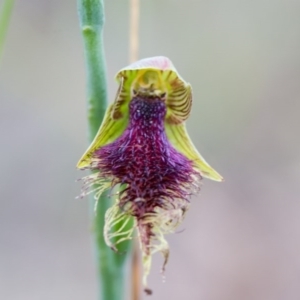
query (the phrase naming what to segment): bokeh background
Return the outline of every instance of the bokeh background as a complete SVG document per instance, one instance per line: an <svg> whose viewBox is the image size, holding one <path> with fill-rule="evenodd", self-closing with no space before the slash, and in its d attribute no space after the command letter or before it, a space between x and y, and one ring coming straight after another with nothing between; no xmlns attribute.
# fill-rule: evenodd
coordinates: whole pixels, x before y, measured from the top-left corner
<svg viewBox="0 0 300 300"><path fill-rule="evenodd" d="M183 225L185 232L169 236L171 255L164 284L159 273L162 261L160 256L156 254L149 282L155 293L150 299L196 300L300 300L300 138L300 0L197 0L157 0L141 1L140 58L164 54L172 60L182 76L193 85L194 104L188 127L191 137L207 161L225 177L224 184L205 180L200 197L193 197L191 208ZM16 1L0 71L0 106L1 160L0 183L1 202L0 217L0 299L21 300L67 300L96 299L97 289L88 214L88 200L74 200L80 190L80 184L74 181L84 175L75 169L76 162L87 147L87 132L85 98L85 73L82 44L78 23L75 0L28 0ZM117 71L128 64L129 0L106 1L105 43L110 101L114 98L117 87L113 77Z"/></svg>

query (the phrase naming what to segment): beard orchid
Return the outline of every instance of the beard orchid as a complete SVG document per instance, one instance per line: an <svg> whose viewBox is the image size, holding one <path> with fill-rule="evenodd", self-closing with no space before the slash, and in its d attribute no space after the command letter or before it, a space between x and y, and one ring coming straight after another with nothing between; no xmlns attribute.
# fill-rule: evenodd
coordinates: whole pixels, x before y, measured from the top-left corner
<svg viewBox="0 0 300 300"><path fill-rule="evenodd" d="M165 235L173 232L182 222L189 208L191 195L197 193L200 187L200 181L204 177L217 181L222 181L222 177L206 162L196 149L189 137L184 124L190 114L192 103L192 90L190 84L184 81L168 58L164 57L154 57L138 61L119 71L116 77L119 87L115 100L108 108L99 130L94 140L77 164L78 169L91 169L93 173L83 178L82 197L93 190L97 201L103 191L119 186L116 199L105 215L104 237L106 242L112 249L117 250L116 245L125 240L132 239L136 228L141 251L144 270L143 284L146 292L150 293L146 283L150 268L152 255L156 252L161 252L164 258L163 271L168 259L169 249ZM130 219L134 218L134 225L130 229L126 225ZM122 226L115 230L117 224L122 222Z"/></svg>

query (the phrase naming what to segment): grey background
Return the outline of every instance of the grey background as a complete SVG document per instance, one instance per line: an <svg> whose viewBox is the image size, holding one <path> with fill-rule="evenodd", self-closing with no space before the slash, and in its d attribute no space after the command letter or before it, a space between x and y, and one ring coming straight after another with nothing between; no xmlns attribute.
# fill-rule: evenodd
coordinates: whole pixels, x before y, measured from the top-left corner
<svg viewBox="0 0 300 300"><path fill-rule="evenodd" d="M300 143L299 136L300 114L300 2L296 0L209 0L194 1L159 0L141 1L140 58L164 54L171 59L182 76L193 85L195 102L188 126L192 139L207 161L224 176L225 182L221 184L205 180L200 196L193 199L191 208L183 225L185 232L168 236L172 252L166 274L167 282L163 284L159 272L162 261L160 255L155 256L149 284L155 291L151 299L198 300L300 300L300 220L299 215ZM85 115L85 78L81 36L79 31L75 1L43 0L16 1L0 71L0 154L1 160L0 183L1 202L0 217L0 299L25 300L96 299L97 290L91 242L87 200L74 200L80 189L80 184L73 181L84 174L75 170L75 164L86 148L87 127ZM107 59L109 94L112 102L117 86L113 78L118 70L128 64L128 0L106 1L105 47Z"/></svg>

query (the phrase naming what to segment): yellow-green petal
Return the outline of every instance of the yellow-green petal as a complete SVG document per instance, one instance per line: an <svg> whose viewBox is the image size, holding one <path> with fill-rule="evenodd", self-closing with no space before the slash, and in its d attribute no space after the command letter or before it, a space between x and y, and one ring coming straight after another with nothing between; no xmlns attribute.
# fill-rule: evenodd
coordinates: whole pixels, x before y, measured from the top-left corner
<svg viewBox="0 0 300 300"><path fill-rule="evenodd" d="M223 177L214 170L205 160L197 150L193 144L188 134L184 123L175 125L165 122L166 135L171 143L175 149L184 155L188 158L194 161L195 167L200 173L202 176L212 180L219 181L223 181Z"/></svg>

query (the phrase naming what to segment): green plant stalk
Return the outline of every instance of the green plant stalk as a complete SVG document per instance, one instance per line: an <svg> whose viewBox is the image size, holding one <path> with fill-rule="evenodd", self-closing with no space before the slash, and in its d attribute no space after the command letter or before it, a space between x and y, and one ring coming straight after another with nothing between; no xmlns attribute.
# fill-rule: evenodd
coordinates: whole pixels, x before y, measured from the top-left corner
<svg viewBox="0 0 300 300"><path fill-rule="evenodd" d="M104 9L103 0L77 0L80 25L83 38L87 77L87 84L89 136L90 143L92 141L98 130L106 110L107 104L106 71L103 41ZM105 300L119 300L123 299L125 295L124 288L124 263L127 256L123 251L128 252L130 246L129 242L123 244L119 252L124 254L115 253L107 246L104 240L103 231L105 219L105 212L112 204L112 200L108 197L107 193L103 193L98 202L95 214L93 209L95 201L93 197L90 199L91 215L94 219L94 226L93 226L96 244L96 256L98 267L100 294L100 299Z"/></svg>
<svg viewBox="0 0 300 300"><path fill-rule="evenodd" d="M14 2L16 0L4 0L4 2L2 6L1 5L0 18L0 59L1 59L3 51L5 40L5 39L9 25L10 18L12 13Z"/></svg>

